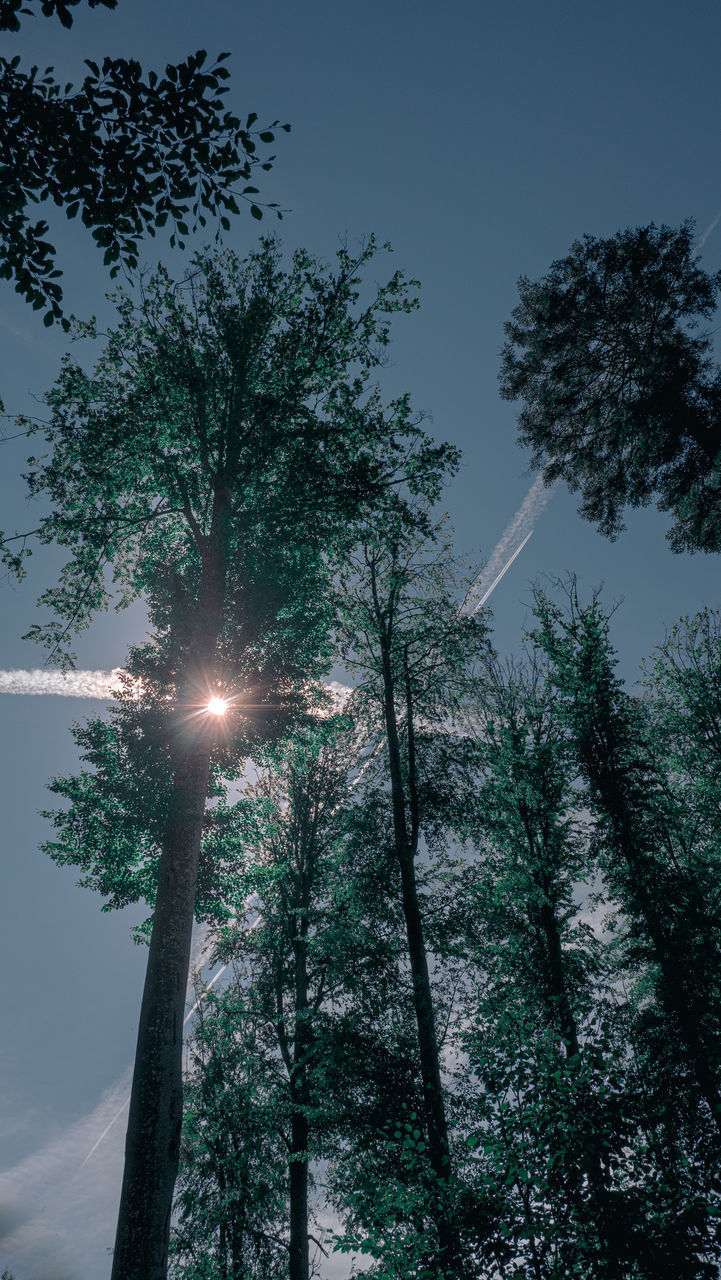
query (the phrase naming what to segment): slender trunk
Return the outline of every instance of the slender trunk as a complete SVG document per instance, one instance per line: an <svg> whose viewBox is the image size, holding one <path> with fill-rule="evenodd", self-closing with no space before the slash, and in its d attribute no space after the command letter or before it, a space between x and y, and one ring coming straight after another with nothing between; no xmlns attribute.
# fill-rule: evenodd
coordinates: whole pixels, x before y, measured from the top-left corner
<svg viewBox="0 0 721 1280"><path fill-rule="evenodd" d="M182 1071L183 1027L201 838L210 773L210 745L206 739L191 744L176 743L171 813L161 851L157 897L141 1008L125 1150L125 1162L111 1280L166 1280L171 1212L179 1162L183 1104ZM227 509L221 493L216 495L212 528L204 549L196 635L187 666L186 694L200 674L211 674L222 625L225 586L224 527Z"/></svg>
<svg viewBox="0 0 721 1280"><path fill-rule="evenodd" d="M436 1218L442 1274L454 1280L461 1274L461 1255L457 1231L451 1225L444 1195L451 1177L451 1163L432 996L415 869L415 857L419 827L415 782L415 768L411 701L408 683L406 688L410 760L410 828L409 832L399 737L395 707L395 692L389 645L384 636L381 643L384 689L384 714L389 757L395 847L401 878L402 898L417 1027L426 1130L430 1165L440 1184L441 1195Z"/></svg>
<svg viewBox="0 0 721 1280"><path fill-rule="evenodd" d="M623 1257L625 1247L613 1216L613 1206L610 1199L600 1151L595 1141L595 1130L592 1123L591 1100L587 1083L580 1096L581 1110L580 1123L591 1122L590 1130L586 1127L583 1164L588 1180L590 1203L586 1206L577 1182L578 1169L572 1169L570 1195L582 1223L586 1219L597 1233L601 1249L601 1256L598 1260L599 1275L611 1280L621 1280L624 1274ZM567 1060L579 1063L581 1054L576 1021L569 997L559 925L554 909L546 897L540 909L540 921L546 944L546 984Z"/></svg>
<svg viewBox="0 0 721 1280"><path fill-rule="evenodd" d="M307 951L307 936L308 922L306 910L299 920L299 932L294 941L295 993L295 1024L292 1069L290 1085L293 1109L291 1114L290 1209L289 1280L309 1280L308 1163L309 1127L307 1116L308 1092L307 1072L309 1051ZM305 894L300 898L307 905Z"/></svg>
<svg viewBox="0 0 721 1280"><path fill-rule="evenodd" d="M566 983L560 933L555 913L549 901L545 898L540 909L540 921L546 945L547 957L547 984L553 1009L557 1020L567 1059L577 1057L580 1053L576 1022L571 1007Z"/></svg>
<svg viewBox="0 0 721 1280"><path fill-rule="evenodd" d="M393 679L389 653L384 648L384 703L386 732L388 745L394 827L395 849L401 876L402 899L413 988L430 1163L437 1176L446 1180L450 1177L450 1161L447 1126L444 1108L432 997L421 913L418 898L414 854L408 831L399 738L395 709Z"/></svg>

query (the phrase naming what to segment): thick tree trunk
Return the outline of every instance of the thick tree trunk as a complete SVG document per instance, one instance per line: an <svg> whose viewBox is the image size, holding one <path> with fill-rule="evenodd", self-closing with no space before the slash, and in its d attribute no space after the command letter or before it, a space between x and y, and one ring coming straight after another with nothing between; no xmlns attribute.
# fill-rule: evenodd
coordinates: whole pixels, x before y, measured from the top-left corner
<svg viewBox="0 0 721 1280"><path fill-rule="evenodd" d="M290 1178L290 1230L289 1253L289 1280L309 1280L308 1193L308 1123L305 1113L298 1110L293 1112L291 1119L291 1158L289 1166Z"/></svg>
<svg viewBox="0 0 721 1280"><path fill-rule="evenodd" d="M141 1009L126 1142L125 1164L111 1280L166 1280L170 1218L179 1160L182 1113L182 1061L183 1027L202 823L208 787L209 753L207 748L188 752L176 770L174 786L174 813L162 852L156 906Z"/></svg>
<svg viewBox="0 0 721 1280"><path fill-rule="evenodd" d="M565 975L560 933L557 919L551 903L545 898L540 908L540 921L546 945L547 959L547 986L566 1054L568 1059L579 1056L580 1051L576 1023L569 999Z"/></svg>
<svg viewBox="0 0 721 1280"><path fill-rule="evenodd" d="M210 741L200 725L195 742L184 741L187 731L179 721L174 747L175 763L170 816L161 853L157 897L141 1008L125 1150L125 1162L111 1280L166 1280L171 1212L179 1162L183 1104L182 1069L183 1029L200 848L210 771ZM220 487L216 490L210 536L202 541L202 567L195 632L188 657L180 701L181 714L212 673L223 624L226 562L227 493Z"/></svg>

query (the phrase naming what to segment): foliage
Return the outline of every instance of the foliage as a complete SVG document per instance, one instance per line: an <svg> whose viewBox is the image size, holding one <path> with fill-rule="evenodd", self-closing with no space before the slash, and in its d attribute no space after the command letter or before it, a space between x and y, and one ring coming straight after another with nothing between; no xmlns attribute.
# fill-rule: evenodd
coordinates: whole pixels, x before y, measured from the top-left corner
<svg viewBox="0 0 721 1280"><path fill-rule="evenodd" d="M104 57L102 65L86 60L88 71L79 89L55 80L53 68L22 70L19 57L0 59L0 130L5 142L0 172L0 276L15 280L16 290L36 309L45 308L44 324L59 320L66 329L55 249L48 237L47 221L32 222L28 206L50 200L72 218L80 214L114 276L122 265L130 271L137 269L139 240L168 224L172 227L171 243L183 248L186 235L214 219L219 229L229 229L228 213L239 213L239 200L248 202L254 219L263 217L257 187L251 184L254 168L271 169L274 156L261 162L257 145L273 143L278 120L259 131L252 128L258 116L251 112L244 123L223 105L228 88L227 52L210 61L201 49L178 65L167 65L164 75L144 71L135 59ZM0 30L17 31L21 16L35 13L20 0L1 0ZM72 8L79 0L42 0L41 13L46 16L57 15L64 26L72 26ZM91 6L115 7L115 0L90 0Z"/></svg>
<svg viewBox="0 0 721 1280"><path fill-rule="evenodd" d="M196 1280L218 1274L242 1275L247 1280L281 1280L287 1273L285 1146L284 1140L285 1112L282 1077L268 1044L267 1026L242 993L239 982L218 996L198 989L199 1014L189 1046L190 1064L185 1076L184 1126L180 1176L171 1249L171 1275L186 1280Z"/></svg>
<svg viewBox="0 0 721 1280"><path fill-rule="evenodd" d="M275 618L275 640L292 666L306 615L291 604L293 582L304 576L320 597L320 559L331 538L352 543L354 527L375 505L393 510L401 483L415 493L436 494L443 474L457 465L457 450L432 444L403 395L386 407L369 380L389 341L390 315L415 306L402 272L395 272L365 307L357 308L361 269L375 257L378 245L372 236L356 258L341 248L335 273L300 249L285 272L278 243L268 238L242 262L234 253L196 255L184 285L179 287L162 267L149 281L139 306L121 292L117 300L119 319L91 375L69 356L49 396L50 421L41 428L52 454L30 459L29 490L54 504L35 532L41 540L69 548L72 556L57 585L42 596L56 617L49 624L33 626L28 635L47 644L52 654L65 652L71 632L81 630L110 599L105 569L112 565L122 607L144 592L149 592L151 619L164 636L171 630L183 649L194 624L192 593L196 590L218 501L229 506L223 541L235 648L247 654L254 638L239 631L240 620L257 610ZM80 337L96 337L94 322L77 326ZM41 429L37 421L22 420L30 435ZM255 656L260 670L267 659L262 649ZM158 653L156 665L174 661Z"/></svg>
<svg viewBox="0 0 721 1280"><path fill-rule="evenodd" d="M536 283L523 276L519 282L520 300L505 328L508 339L503 352L501 395L524 403L519 417L519 443L532 449L532 466L541 467L547 484L561 477L572 491L582 491L581 514L612 539L624 528L621 514L625 505L646 505L655 497L661 510L671 512L674 522L668 534L673 551L721 550L721 510L718 499L721 440L721 374L710 359L711 338L693 331L714 314L721 277L703 271L694 255L692 222L678 229L650 226L622 231L606 240L585 236Z"/></svg>

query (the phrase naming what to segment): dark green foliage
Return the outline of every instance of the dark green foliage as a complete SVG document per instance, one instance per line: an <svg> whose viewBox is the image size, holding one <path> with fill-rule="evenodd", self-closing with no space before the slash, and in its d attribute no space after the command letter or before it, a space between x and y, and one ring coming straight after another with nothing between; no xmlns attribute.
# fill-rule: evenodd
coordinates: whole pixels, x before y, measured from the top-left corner
<svg viewBox="0 0 721 1280"><path fill-rule="evenodd" d="M306 662L299 631L323 610L320 559L331 537L352 543L354 519L361 520L376 504L391 511L398 504L397 489L405 481L413 493L436 494L444 473L455 468L458 453L449 446L435 446L414 420L407 395L384 407L369 377L382 362L393 312L411 310L416 303L399 271L359 309L361 269L378 253L373 236L356 257L341 249L335 274L301 250L286 273L276 241L267 238L244 262L232 253L196 256L184 285L178 286L161 267L148 283L139 307L121 293L118 300L119 320L92 375L69 357L48 399L51 420L42 430L53 452L30 460L30 494L49 497L54 508L38 529L41 540L69 547L72 557L59 583L42 597L56 619L29 632L57 653L111 597L105 567L112 565L122 605L148 591L152 620L163 637L172 632L175 656L154 659L168 680L197 623L194 600L208 546L214 497L227 493L229 523L223 539L228 566L227 607L232 626L225 643L229 663L254 645L241 620L259 608L274 621L273 655L281 648L287 662L300 668ZM307 622L289 597L299 576L313 580L316 603ZM261 685L271 680L269 649L257 637L254 656ZM95 336L93 323L78 327L79 335ZM21 421L31 435L39 430L37 422Z"/></svg>
<svg viewBox="0 0 721 1280"><path fill-rule="evenodd" d="M598 878L599 862L614 889L619 884L603 854L602 821L583 814L595 794L580 789L579 739L569 729L571 716L563 704L555 661L543 672L536 655L528 671L492 669L481 688L480 754L485 774L474 813L480 861L466 872L462 914L470 952L478 968L476 1011L463 1037L479 1086L463 1081L468 1113L478 1124L474 1139L488 1181L509 1197L503 1231L513 1248L514 1263L503 1274L533 1277L630 1277L660 1280L667 1274L700 1278L715 1274L713 1216L718 1200L718 1151L690 1066L679 1062L679 1037L670 1036L665 1005L655 995L656 967L638 947L639 931L628 921L629 936L596 936L581 915L579 888ZM580 662L573 681L579 712L599 719L592 681ZM598 910L604 887L589 899ZM643 738L636 735L635 752L643 750Z"/></svg>
<svg viewBox="0 0 721 1280"><path fill-rule="evenodd" d="M201 1002L189 1050L190 1064L185 1077L185 1099L181 1173L175 1207L176 1219L172 1237L170 1274L183 1280L204 1280L210 1276L225 1276L247 1280L283 1280L287 1275L287 1150L285 1142L286 1111L282 1068L269 1045L268 1022L243 995L243 983L238 981L219 996L198 991Z"/></svg>
<svg viewBox="0 0 721 1280"><path fill-rule="evenodd" d="M508 338L503 354L500 391L505 398L524 402L519 418L519 442L532 450L532 466L541 467L548 484L561 477L572 491L582 491L580 513L613 539L623 528L623 506L647 505L653 499L675 519L668 536L673 550L721 550L721 507L719 503L721 432L721 374L710 358L711 339L693 331L714 315L721 277L701 270L694 256L692 223L675 230L664 226L629 229L604 240L586 236L537 283L522 277L519 283L520 302L505 327Z"/></svg>
<svg viewBox="0 0 721 1280"><path fill-rule="evenodd" d="M172 228L171 243L184 247L184 238L211 219L219 230L230 228L228 213L239 213L239 201L246 201L254 218L262 218L257 186L251 185L254 168L271 169L273 155L261 162L257 145L272 143L278 120L261 130L252 130L258 115L251 113L245 123L224 108L227 52L210 61L201 49L180 64L144 74L139 61L106 57L101 66L90 61L80 90L55 80L53 68L22 70L19 57L0 59L0 132L4 145L0 173L0 276L15 281L16 290L36 309L45 309L44 324L58 320L67 328L54 252L45 219L33 222L28 211L31 205L50 200L71 218L80 215L114 276L122 266L131 271L137 269L140 238L169 223ZM33 14L20 0L1 0L0 30L18 30L21 14ZM44 16L57 15L64 26L72 26L71 9L79 0L43 0L41 10ZM115 7L115 0L90 0L91 6Z"/></svg>
<svg viewBox="0 0 721 1280"><path fill-rule="evenodd" d="M696 1075L697 1084L721 1132L720 1066L721 1054L718 977L721 949L715 908L718 896L718 861L709 866L707 832L686 818L684 789L675 787L666 760L653 748L651 732L642 704L626 695L613 671L615 659L608 637L608 620L596 600L582 608L573 582L569 592L568 618L541 593L537 593L538 641L553 663L553 680L561 696L558 712L565 716L599 822L599 847L602 869L630 920L639 953L658 967L660 998Z"/></svg>

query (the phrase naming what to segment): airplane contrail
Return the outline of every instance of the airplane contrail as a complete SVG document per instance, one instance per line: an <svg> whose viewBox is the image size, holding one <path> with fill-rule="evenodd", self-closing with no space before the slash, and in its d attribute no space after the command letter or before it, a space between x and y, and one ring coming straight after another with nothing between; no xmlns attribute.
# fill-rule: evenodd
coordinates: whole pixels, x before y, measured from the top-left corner
<svg viewBox="0 0 721 1280"><path fill-rule="evenodd" d="M73 670L66 672L43 669L12 669L0 670L0 694L51 695L95 699L107 702L115 699L122 688L123 668L109 670ZM553 489L545 485L540 475L531 487L518 511L505 530L484 568L469 589L459 612L473 615L487 600L529 539L539 515L551 497ZM332 680L327 685L337 700L342 700L346 687ZM705 234L710 234L715 222Z"/></svg>
<svg viewBox="0 0 721 1280"><path fill-rule="evenodd" d="M107 1125L83 1160L80 1167L83 1168L103 1141L129 1104L130 1100L130 1093L124 1100L122 1105ZM226 970L232 962L228 961L221 966L209 982L204 990L183 1019L183 1027L186 1026L210 990ZM246 931L251 932L263 922L260 913ZM204 948L201 946L199 955Z"/></svg>
<svg viewBox="0 0 721 1280"><path fill-rule="evenodd" d="M525 546L533 534L533 529L531 529L509 559L480 599L469 612L471 617L481 608Z"/></svg>
<svg viewBox="0 0 721 1280"><path fill-rule="evenodd" d="M472 616L486 601L531 536L537 520L553 493L553 487L546 486L543 477L539 475L532 485L518 511L506 528L482 571L470 586L460 612Z"/></svg>
<svg viewBox="0 0 721 1280"><path fill-rule="evenodd" d="M695 242L694 247L697 250L702 249L721 218L721 210L718 212L704 232L699 236Z"/></svg>
<svg viewBox="0 0 721 1280"><path fill-rule="evenodd" d="M122 669L117 668L110 671L96 670L86 670L62 672L56 670L38 669L26 670L18 669L0 670L0 693L36 695L52 695L101 699L105 701L112 700L121 689Z"/></svg>

